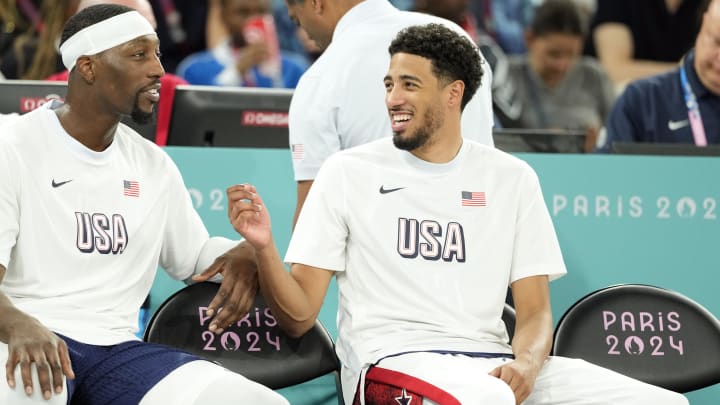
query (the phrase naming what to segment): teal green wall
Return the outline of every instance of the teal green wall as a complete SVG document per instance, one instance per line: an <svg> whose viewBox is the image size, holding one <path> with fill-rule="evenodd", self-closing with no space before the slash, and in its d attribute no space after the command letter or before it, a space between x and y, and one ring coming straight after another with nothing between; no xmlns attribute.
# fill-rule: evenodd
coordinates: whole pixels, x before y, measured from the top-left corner
<svg viewBox="0 0 720 405"><path fill-rule="evenodd" d="M714 158L530 154L518 154L537 171L543 187L545 199L554 221L569 274L551 284L553 314L556 321L570 305L589 292L609 285L621 283L639 283L656 285L678 291L701 303L717 316L720 311L720 245L720 186L717 177L720 172L720 159ZM167 151L179 166L199 212L212 234L238 238L226 217L225 188L231 184L248 182L257 186L271 212L275 239L283 255L289 240L296 192L288 150L167 147ZM294 404L334 404L334 382L332 378L324 378L282 392ZM152 293L152 310L170 294L183 286L159 271ZM337 305L337 289L333 283L319 318L336 337L335 313ZM720 385L687 394L692 405L716 405L720 396Z"/></svg>

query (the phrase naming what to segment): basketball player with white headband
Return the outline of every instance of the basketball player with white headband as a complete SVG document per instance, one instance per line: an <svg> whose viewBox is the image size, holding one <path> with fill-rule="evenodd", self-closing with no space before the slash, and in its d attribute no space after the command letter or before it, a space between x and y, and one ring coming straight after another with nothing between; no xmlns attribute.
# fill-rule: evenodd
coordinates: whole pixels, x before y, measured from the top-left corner
<svg viewBox="0 0 720 405"><path fill-rule="evenodd" d="M208 305L213 318L208 329L216 334L245 315L253 300L257 282L252 250L246 243L210 236L193 206L177 167L164 151L120 122L121 116L129 114L139 122L149 119L158 101L159 78L165 73L159 59L159 41L149 22L138 13L124 6L104 4L86 8L67 21L61 40L62 61L70 71L66 101L61 105L49 104L3 124L0 149L0 362L6 366L0 370L0 404L112 405L288 404L280 394L210 362L174 348L137 341L137 314L152 285L158 265L178 280L205 281L221 273L220 293Z"/></svg>

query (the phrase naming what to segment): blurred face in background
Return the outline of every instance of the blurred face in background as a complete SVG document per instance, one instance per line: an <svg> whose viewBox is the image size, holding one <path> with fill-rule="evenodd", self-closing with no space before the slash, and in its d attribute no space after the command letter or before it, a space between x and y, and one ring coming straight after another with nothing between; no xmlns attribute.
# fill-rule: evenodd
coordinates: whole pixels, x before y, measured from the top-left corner
<svg viewBox="0 0 720 405"><path fill-rule="evenodd" d="M548 87L553 87L560 82L579 59L583 46L583 38L574 34L562 33L548 33L540 36L536 36L531 32L526 35L526 39L530 64L534 71L544 82Z"/></svg>
<svg viewBox="0 0 720 405"><path fill-rule="evenodd" d="M331 42L336 23L327 19L323 13L319 12L314 1L308 0L286 0L286 4L289 16L296 25L302 28L310 39L315 42L319 49L325 49Z"/></svg>
<svg viewBox="0 0 720 405"><path fill-rule="evenodd" d="M271 12L270 0L222 0L222 20L226 27L233 43L234 47L244 47L246 43L244 35L244 29L245 25L250 18L272 13Z"/></svg>
<svg viewBox="0 0 720 405"><path fill-rule="evenodd" d="M695 45L695 61L694 66L702 83L711 91L720 97L720 0L716 0L711 3L710 7L703 17L703 23Z"/></svg>

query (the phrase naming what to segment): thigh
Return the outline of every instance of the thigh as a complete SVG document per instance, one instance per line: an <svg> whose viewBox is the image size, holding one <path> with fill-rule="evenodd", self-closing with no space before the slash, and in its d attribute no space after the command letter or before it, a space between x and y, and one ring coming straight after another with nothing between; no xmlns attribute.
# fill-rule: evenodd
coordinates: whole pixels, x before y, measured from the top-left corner
<svg viewBox="0 0 720 405"><path fill-rule="evenodd" d="M131 341L111 346L98 346L85 344L63 337L67 343L76 378L68 382L68 390L71 397L70 405L114 405L137 404L148 391L158 382L174 370L186 363L200 359L198 357L170 347L137 341Z"/></svg>
<svg viewBox="0 0 720 405"><path fill-rule="evenodd" d="M629 405L687 405L687 400L683 395L651 385L579 359L551 356L546 362L538 375L533 392L522 405L602 405L606 404Z"/></svg>
<svg viewBox="0 0 720 405"><path fill-rule="evenodd" d="M188 363L178 368L157 383L143 398L139 405L170 405L241 404L288 405L287 401L279 394L261 385L211 362L201 360Z"/></svg>
<svg viewBox="0 0 720 405"><path fill-rule="evenodd" d="M0 342L0 404L29 405L67 405L67 386L65 383L62 394L53 394L49 402L43 399L38 381L36 377L36 371L34 365L32 366L33 380L33 393L30 397L25 394L20 374L20 369L16 366L15 373L16 386L14 389L9 387L7 383L5 366L8 358L8 348L6 344Z"/></svg>
<svg viewBox="0 0 720 405"><path fill-rule="evenodd" d="M491 370L509 360L500 358L473 358L462 355L427 353L412 353L382 360L376 367L410 376L414 379L418 380L452 396L455 401L464 405L482 404L511 405L515 404L514 396L509 386L502 381L487 374ZM407 392L403 379L399 378L396 384L398 388L397 396L403 399L403 392ZM444 400L436 401L442 405Z"/></svg>

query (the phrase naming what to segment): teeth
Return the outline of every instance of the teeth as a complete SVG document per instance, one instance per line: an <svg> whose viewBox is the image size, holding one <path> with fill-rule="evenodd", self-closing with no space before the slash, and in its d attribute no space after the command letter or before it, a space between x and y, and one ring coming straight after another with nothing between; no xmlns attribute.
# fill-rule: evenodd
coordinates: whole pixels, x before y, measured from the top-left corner
<svg viewBox="0 0 720 405"><path fill-rule="evenodd" d="M407 121L411 119L411 115L407 114L401 114L397 115L394 115L393 117L393 121L396 122L402 122Z"/></svg>

